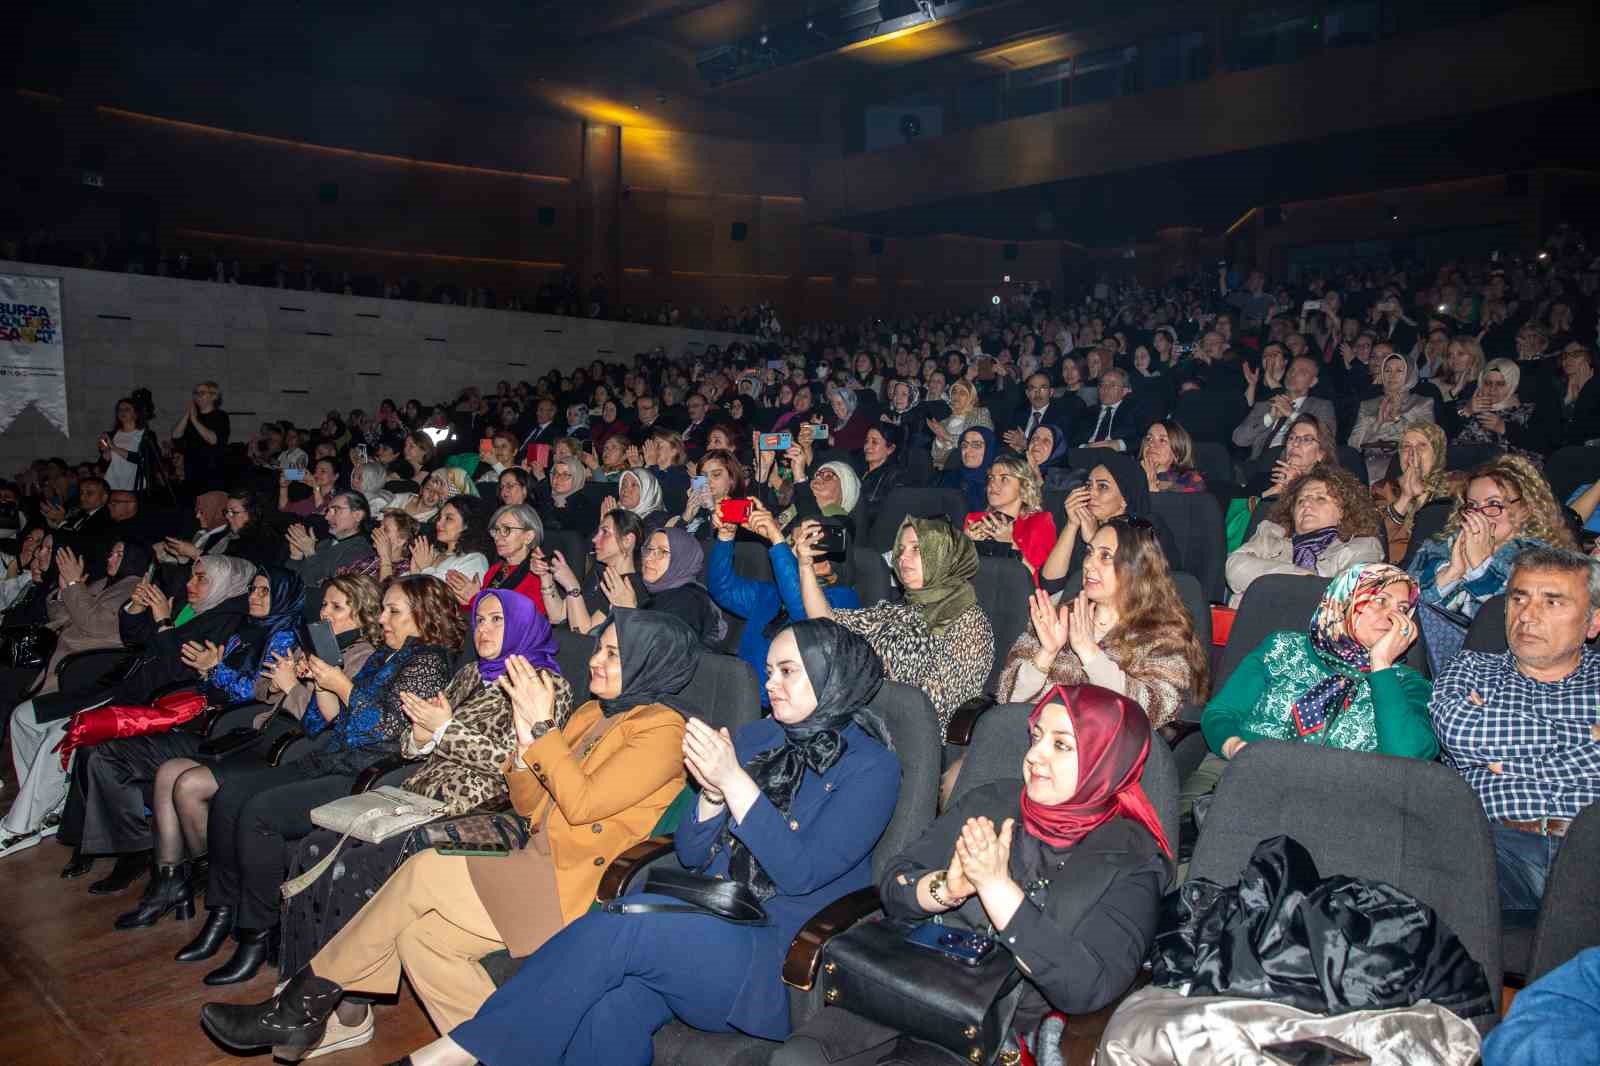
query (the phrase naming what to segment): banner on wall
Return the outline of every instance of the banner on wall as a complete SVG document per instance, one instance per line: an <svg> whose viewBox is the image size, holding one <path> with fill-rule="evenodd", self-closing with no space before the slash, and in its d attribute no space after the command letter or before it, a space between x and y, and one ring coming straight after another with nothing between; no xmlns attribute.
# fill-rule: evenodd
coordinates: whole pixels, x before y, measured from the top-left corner
<svg viewBox="0 0 1600 1066"><path fill-rule="evenodd" d="M64 362L64 342L61 311L61 279L0 274L0 432L4 432L27 406L34 406L65 435L69 435Z"/></svg>

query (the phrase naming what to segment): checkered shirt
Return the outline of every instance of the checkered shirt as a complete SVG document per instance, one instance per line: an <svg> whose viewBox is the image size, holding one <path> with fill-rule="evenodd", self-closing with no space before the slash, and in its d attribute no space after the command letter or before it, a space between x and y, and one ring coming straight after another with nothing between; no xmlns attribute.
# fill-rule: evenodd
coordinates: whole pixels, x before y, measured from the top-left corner
<svg viewBox="0 0 1600 1066"><path fill-rule="evenodd" d="M1585 647L1578 670L1557 683L1542 683L1519 673L1512 653L1460 652L1434 681L1429 712L1445 758L1477 792L1489 818L1525 821L1573 817L1600 796L1600 652ZM1500 773L1490 771L1489 763L1499 763Z"/></svg>

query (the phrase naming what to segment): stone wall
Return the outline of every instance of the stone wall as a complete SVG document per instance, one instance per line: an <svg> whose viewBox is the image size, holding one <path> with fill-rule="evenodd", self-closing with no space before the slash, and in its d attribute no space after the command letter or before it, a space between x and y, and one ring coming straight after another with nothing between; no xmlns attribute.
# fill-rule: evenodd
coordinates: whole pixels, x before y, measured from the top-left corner
<svg viewBox="0 0 1600 1066"><path fill-rule="evenodd" d="M31 407L0 435L0 476L9 476L35 457L58 455L76 462L94 457L96 436L112 424L115 402L141 384L151 389L158 409L154 428L166 434L179 416L194 382L209 379L220 383L236 440L245 439L264 419L288 419L315 426L329 409L374 408L382 397L442 402L470 383L489 388L499 379L534 379L551 369L584 365L595 359L625 361L660 344L673 356L749 338L725 333L212 283L0 261L0 273L61 277L70 437L65 438Z"/></svg>

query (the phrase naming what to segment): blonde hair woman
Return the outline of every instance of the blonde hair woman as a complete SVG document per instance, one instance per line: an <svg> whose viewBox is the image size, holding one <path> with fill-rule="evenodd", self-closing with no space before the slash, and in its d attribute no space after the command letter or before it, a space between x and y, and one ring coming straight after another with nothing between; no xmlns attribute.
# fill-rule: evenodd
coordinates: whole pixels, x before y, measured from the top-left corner
<svg viewBox="0 0 1600 1066"><path fill-rule="evenodd" d="M1477 381L1485 366L1486 358L1479 340L1471 335L1458 335L1449 340L1441 372L1432 378L1432 382L1439 390L1444 401L1448 404L1459 400L1464 390Z"/></svg>
<svg viewBox="0 0 1600 1066"><path fill-rule="evenodd" d="M993 430L994 426L989 410L978 405L977 389L965 379L958 379L948 387L948 400L952 414L942 421L930 418L927 423L935 438L931 448L933 467L941 469L964 432L968 429L980 426Z"/></svg>
<svg viewBox="0 0 1600 1066"><path fill-rule="evenodd" d="M1053 517L1042 509L1042 484L1039 473L1025 458L1013 455L1000 458L990 465L987 477L987 508L966 514L962 528L967 537L978 543L979 556L1018 556L1035 574L1047 558L1056 540L1057 532Z"/></svg>

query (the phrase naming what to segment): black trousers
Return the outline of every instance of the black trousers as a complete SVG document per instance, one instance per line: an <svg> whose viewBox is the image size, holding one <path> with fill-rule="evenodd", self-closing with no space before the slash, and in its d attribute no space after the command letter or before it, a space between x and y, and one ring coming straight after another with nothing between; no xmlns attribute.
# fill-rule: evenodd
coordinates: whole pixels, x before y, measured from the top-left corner
<svg viewBox="0 0 1600 1066"><path fill-rule="evenodd" d="M152 805L152 784L161 765L172 758L197 759L204 738L193 732L174 731L165 733L115 739L79 750L77 759L82 772L74 775L73 790L81 789L81 827L76 839L86 854L119 854L150 849L155 841L148 808Z"/></svg>
<svg viewBox="0 0 1600 1066"><path fill-rule="evenodd" d="M225 760L212 767L220 786L209 807L208 831L209 875L207 906L235 906L237 928L265 930L277 924L280 911L279 889L288 864L290 844L309 834L315 827L308 816L312 808L350 793L355 774L326 773L315 759L272 767L250 760Z"/></svg>

